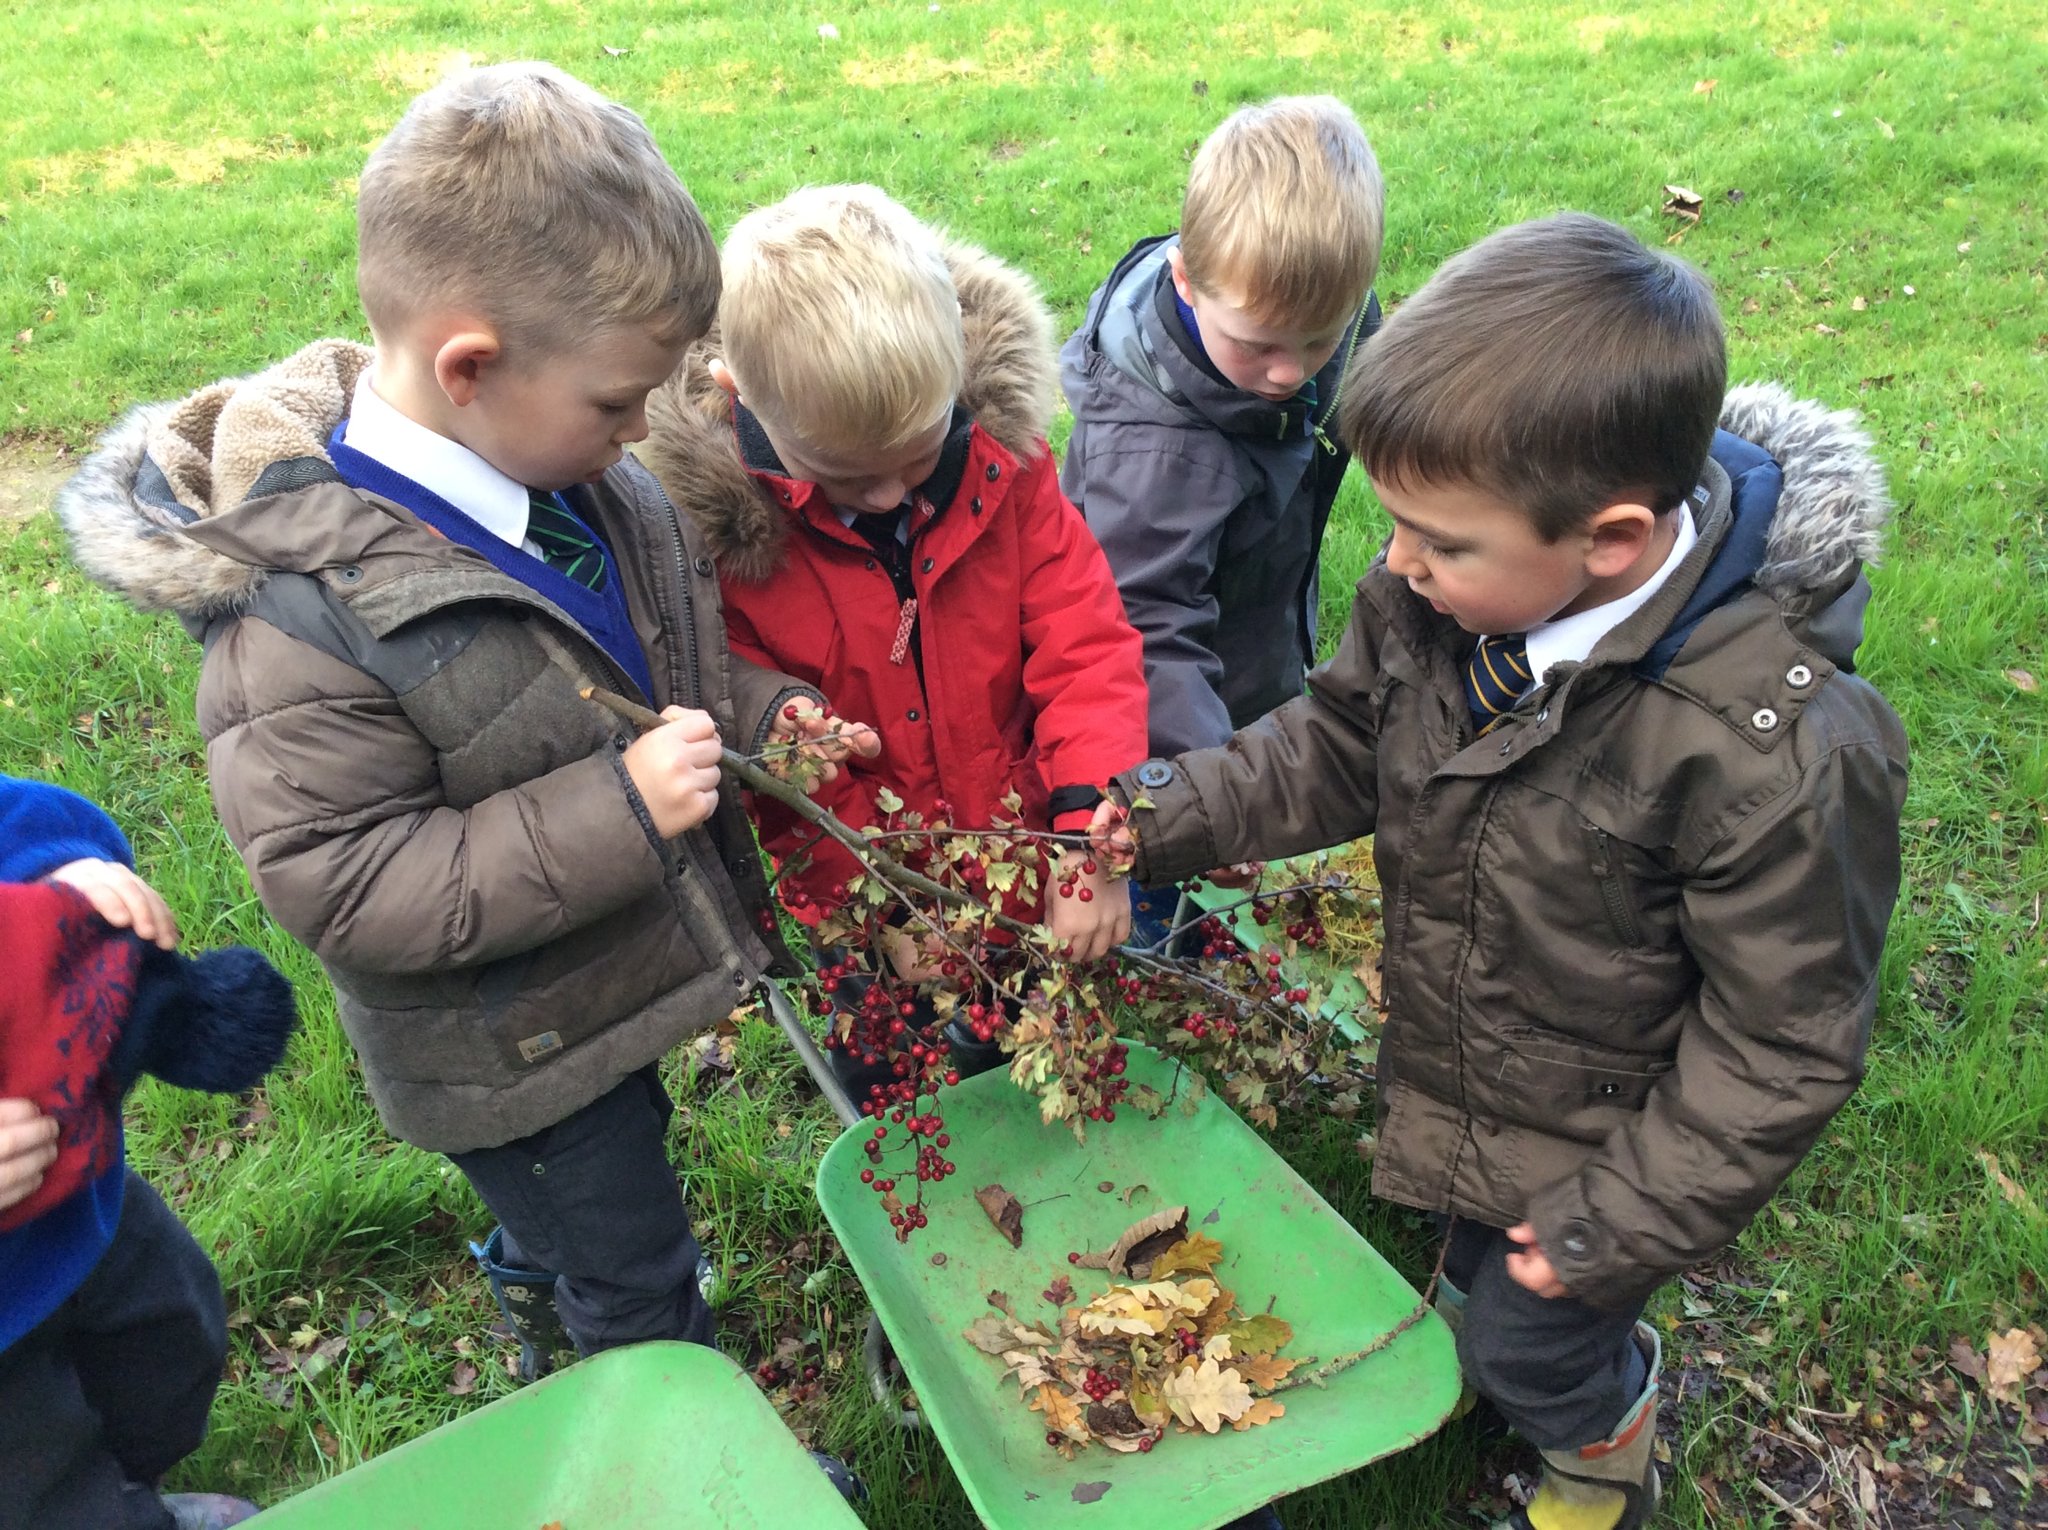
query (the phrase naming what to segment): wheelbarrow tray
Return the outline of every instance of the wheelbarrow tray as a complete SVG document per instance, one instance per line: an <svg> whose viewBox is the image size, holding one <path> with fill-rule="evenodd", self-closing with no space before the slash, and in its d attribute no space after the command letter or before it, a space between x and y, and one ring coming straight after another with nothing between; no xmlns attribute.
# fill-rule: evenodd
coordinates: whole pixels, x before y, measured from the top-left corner
<svg viewBox="0 0 2048 1530"><path fill-rule="evenodd" d="M1325 1385L1287 1389L1284 1417L1242 1432L1184 1434L1172 1426L1153 1452L1121 1454L1093 1445L1069 1463L1045 1443L1045 1427L995 1361L966 1343L962 1330L989 1310L989 1292L1007 1292L1019 1320L1056 1322L1060 1311L1039 1294L1061 1273L1072 1277L1080 1303L1112 1283L1106 1272L1070 1268L1068 1251L1106 1249L1133 1220L1184 1203L1192 1226L1226 1247L1215 1274L1249 1314L1269 1310L1293 1324L1295 1338L1282 1353L1309 1365L1362 1350L1414 1311L1419 1294L1213 1092L1188 1109L1190 1074L1156 1121L1123 1107L1114 1123L1090 1124L1084 1146L1062 1125L1042 1125L1035 1102L998 1069L946 1091L945 1117L958 1172L926 1191L930 1225L899 1245L872 1189L858 1181L872 1127L845 1132L826 1153L818 1175L818 1197L976 1511L992 1530L1140 1522L1152 1530L1208 1530L1280 1496L1358 1468L1427 1437L1447 1418L1461 1391L1452 1335L1434 1313ZM998 1181L1024 1204L1022 1247L1014 1251L975 1203L974 1189ZM1171 1095L1178 1066L1155 1051L1132 1046L1126 1077ZM901 1127L885 1139L885 1166L909 1161Z"/></svg>
<svg viewBox="0 0 2048 1530"><path fill-rule="evenodd" d="M480 1525L559 1530L824 1530L861 1525L740 1366L718 1351L686 1343L652 1342L604 1352L451 1422L270 1509L261 1516L267 1530L470 1530Z"/></svg>

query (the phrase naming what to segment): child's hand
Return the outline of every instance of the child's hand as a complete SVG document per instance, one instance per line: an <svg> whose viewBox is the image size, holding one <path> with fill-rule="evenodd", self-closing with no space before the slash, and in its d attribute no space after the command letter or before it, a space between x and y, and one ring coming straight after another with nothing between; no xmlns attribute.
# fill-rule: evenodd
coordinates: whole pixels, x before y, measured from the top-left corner
<svg viewBox="0 0 2048 1530"><path fill-rule="evenodd" d="M824 711L808 698L800 697L785 703L771 723L768 737L772 751L763 766L778 778L791 781L808 793L836 778L839 763L854 755L874 759L882 748L876 731L866 723L851 722Z"/></svg>
<svg viewBox="0 0 2048 1530"><path fill-rule="evenodd" d="M1556 1298L1570 1294L1538 1242L1536 1230L1532 1223L1524 1222L1506 1230L1506 1237L1523 1246L1522 1251L1507 1253L1505 1261L1508 1274L1516 1283L1544 1298Z"/></svg>
<svg viewBox="0 0 2048 1530"><path fill-rule="evenodd" d="M1113 872L1094 855L1082 860L1072 895L1062 896L1057 885L1071 864L1071 856L1053 868L1053 886L1048 889L1046 927L1071 961L1086 962L1101 958L1128 939L1131 925L1131 910L1128 886L1121 873Z"/></svg>
<svg viewBox="0 0 2048 1530"><path fill-rule="evenodd" d="M181 934L164 900L139 875L117 862L81 858L50 872L46 880L64 883L84 894L100 917L115 928L130 929L137 936L167 950L176 947Z"/></svg>
<svg viewBox="0 0 2048 1530"><path fill-rule="evenodd" d="M672 838L708 820L716 809L722 746L715 722L708 713L671 706L661 714L665 724L642 735L624 753L623 762L657 829L664 838Z"/></svg>
<svg viewBox="0 0 2048 1530"><path fill-rule="evenodd" d="M1099 865L1109 867L1117 877L1128 876L1133 866L1137 849L1137 834L1129 825L1129 809L1106 797L1096 808L1087 831L1089 846Z"/></svg>
<svg viewBox="0 0 2048 1530"><path fill-rule="evenodd" d="M1263 862L1251 861L1215 869L1204 874L1203 879L1219 889L1238 890L1254 886L1263 874L1265 867Z"/></svg>
<svg viewBox="0 0 2048 1530"><path fill-rule="evenodd" d="M45 1172L58 1156L59 1123L53 1118L40 1114L32 1101L25 1099L0 1099L0 1212L24 1200L40 1187Z"/></svg>

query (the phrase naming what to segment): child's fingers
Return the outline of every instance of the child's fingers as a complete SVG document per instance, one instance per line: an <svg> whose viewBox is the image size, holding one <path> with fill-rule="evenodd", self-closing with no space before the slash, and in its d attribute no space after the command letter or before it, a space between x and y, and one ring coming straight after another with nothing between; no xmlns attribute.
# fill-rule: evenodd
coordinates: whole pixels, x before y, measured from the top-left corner
<svg viewBox="0 0 2048 1530"><path fill-rule="evenodd" d="M20 1099L0 1100L0 1210L17 1203L38 1189L46 1171L58 1155L58 1122L53 1118L41 1115L31 1101Z"/></svg>
<svg viewBox="0 0 2048 1530"><path fill-rule="evenodd" d="M122 873L110 877L114 891L128 915L127 924L137 936L167 950L174 948L178 940L178 928L166 902L148 883L132 873Z"/></svg>

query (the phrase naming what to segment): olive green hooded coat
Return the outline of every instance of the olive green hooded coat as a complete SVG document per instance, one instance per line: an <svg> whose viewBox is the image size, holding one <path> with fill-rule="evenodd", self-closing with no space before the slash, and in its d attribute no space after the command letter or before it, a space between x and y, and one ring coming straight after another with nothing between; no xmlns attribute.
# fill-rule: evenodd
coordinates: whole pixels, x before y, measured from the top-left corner
<svg viewBox="0 0 2048 1530"><path fill-rule="evenodd" d="M1310 689L1219 746L1140 766L1115 784L1125 802L1142 796L1138 877L1149 883L1248 859L1282 857L1372 834L1384 901L1384 1033L1379 1052L1375 1192L1405 1204L1508 1226L1530 1219L1561 1280L1585 1301L1619 1307L1729 1243L1790 1173L1859 1081L1875 1004L1880 953L1897 889L1907 746L1896 715L1851 666L1866 590L1859 569L1876 551L1888 501L1867 440L1849 421L1770 386L1732 392L1693 514L1700 540L1667 583L1578 664L1560 665L1483 739L1470 723L1459 676L1474 642L1378 562L1361 581L1340 650L1311 676Z"/></svg>
<svg viewBox="0 0 2048 1530"><path fill-rule="evenodd" d="M560 608L395 503L340 482L325 454L369 351L325 340L260 375L217 384L178 404L138 411L114 430L61 496L59 508L83 568L143 610L172 610L207 644L197 703L214 803L267 911L325 964L372 1100L395 1136L448 1153L502 1144L557 1122L733 1008L778 959L758 855L734 792L702 828L664 840L622 765L630 729L577 693L584 684L631 690L622 669ZM714 567L647 472L629 459L575 494L577 508L609 544L656 691L647 701L709 710L728 740L754 740L785 695L812 692L727 653Z"/></svg>

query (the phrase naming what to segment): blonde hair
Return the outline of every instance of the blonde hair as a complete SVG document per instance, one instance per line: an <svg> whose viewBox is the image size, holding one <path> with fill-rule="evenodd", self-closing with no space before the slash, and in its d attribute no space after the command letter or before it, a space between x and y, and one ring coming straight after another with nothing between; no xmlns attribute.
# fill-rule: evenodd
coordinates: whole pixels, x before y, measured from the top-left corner
<svg viewBox="0 0 2048 1530"><path fill-rule="evenodd" d="M1377 271L1383 235L1384 187L1379 165L1358 122L1345 104L1331 96L1297 96L1240 108L1206 139L1193 160L1183 205L1180 250L1189 281L1207 295L1237 304L1263 323L1309 328L1345 319L1361 305Z"/></svg>
<svg viewBox="0 0 2048 1530"><path fill-rule="evenodd" d="M663 342L684 343L707 332L720 291L716 245L697 207L637 115L549 64L513 63L459 72L415 99L390 135L372 152L359 181L357 290L373 330L387 335L422 314L451 307L469 308L499 329L505 345L550 355L615 325L645 326Z"/></svg>
<svg viewBox="0 0 2048 1530"><path fill-rule="evenodd" d="M719 318L725 362L748 406L809 444L835 451L891 450L934 426L961 391L965 374L965 344L959 300L939 235L872 185L803 188L742 218L726 239Z"/></svg>

